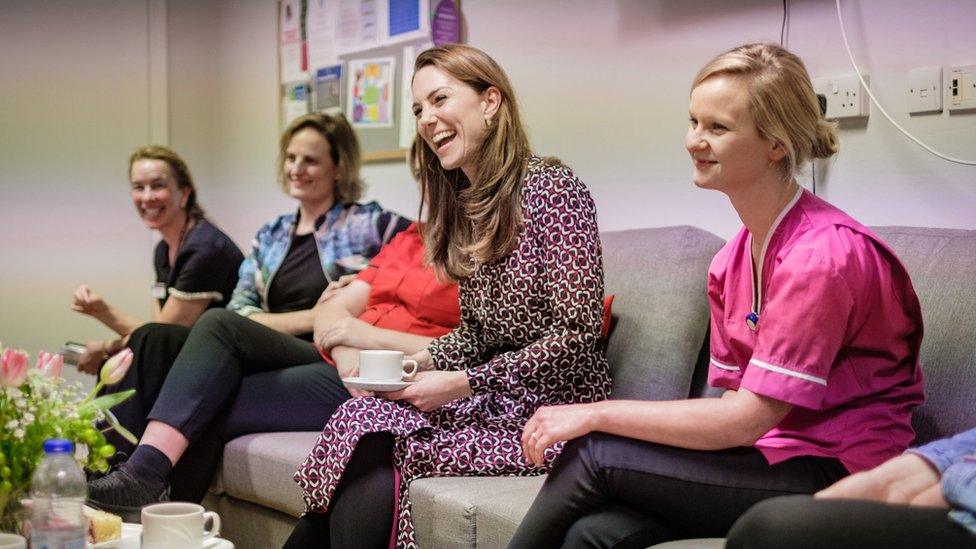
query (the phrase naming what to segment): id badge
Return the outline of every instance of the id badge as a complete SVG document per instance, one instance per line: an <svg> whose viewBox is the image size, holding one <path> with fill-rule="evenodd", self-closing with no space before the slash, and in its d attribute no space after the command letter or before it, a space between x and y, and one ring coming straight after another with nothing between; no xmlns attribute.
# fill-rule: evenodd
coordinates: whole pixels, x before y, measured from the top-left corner
<svg viewBox="0 0 976 549"><path fill-rule="evenodd" d="M166 284L161 282L156 282L151 288L151 296L156 299L164 299L167 294L167 289Z"/></svg>

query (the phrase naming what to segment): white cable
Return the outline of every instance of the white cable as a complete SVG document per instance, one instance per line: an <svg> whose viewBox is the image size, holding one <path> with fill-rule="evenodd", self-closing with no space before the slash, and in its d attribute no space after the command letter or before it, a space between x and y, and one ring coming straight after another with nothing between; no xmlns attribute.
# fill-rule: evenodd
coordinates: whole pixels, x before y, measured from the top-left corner
<svg viewBox="0 0 976 549"><path fill-rule="evenodd" d="M843 20L841 12L840 0L836 0L837 14L843 41L853 67L861 83L869 97L874 104L887 119L894 126L904 135L927 151L940 158L956 163L966 165L976 166L976 161L965 160L956 158L940 153L924 143L912 135L895 121L881 105L873 94L870 88L865 81L856 63L847 39Z"/></svg>

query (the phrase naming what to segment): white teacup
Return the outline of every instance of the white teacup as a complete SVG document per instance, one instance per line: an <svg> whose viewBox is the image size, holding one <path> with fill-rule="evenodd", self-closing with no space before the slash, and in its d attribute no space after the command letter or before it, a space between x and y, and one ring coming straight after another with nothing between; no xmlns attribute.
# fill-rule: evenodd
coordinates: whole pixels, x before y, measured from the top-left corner
<svg viewBox="0 0 976 549"><path fill-rule="evenodd" d="M199 548L219 534L221 522L218 513L205 510L201 505L183 502L165 502L146 506L141 510L142 532L142 549L164 549ZM211 521L211 529L204 529L208 517Z"/></svg>
<svg viewBox="0 0 976 549"><path fill-rule="evenodd" d="M417 371L418 367L417 361L410 359L404 359L404 353L399 351L383 350L364 350L359 352L359 377L364 380L377 381L392 381L409 380L413 378ZM406 369L407 365L411 364L412 368Z"/></svg>
<svg viewBox="0 0 976 549"><path fill-rule="evenodd" d="M0 549L26 549L27 545L25 538L19 535L10 533L0 533Z"/></svg>

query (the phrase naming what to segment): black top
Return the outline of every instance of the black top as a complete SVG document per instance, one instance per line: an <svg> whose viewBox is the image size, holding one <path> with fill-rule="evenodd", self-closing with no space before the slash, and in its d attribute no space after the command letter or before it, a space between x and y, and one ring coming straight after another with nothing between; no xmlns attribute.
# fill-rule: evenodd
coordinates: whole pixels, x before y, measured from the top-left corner
<svg viewBox="0 0 976 549"><path fill-rule="evenodd" d="M328 283L323 270L313 233L294 236L286 256L270 283L267 300L270 313L280 313L311 309L315 305Z"/></svg>
<svg viewBox="0 0 976 549"><path fill-rule="evenodd" d="M238 269L244 257L235 243L223 232L204 218L200 218L187 233L171 268L168 260L169 246L163 239L156 246L154 260L157 286L165 285L165 295L154 294L162 308L170 295L189 300L207 298L211 299L208 308L226 306L236 285Z"/></svg>

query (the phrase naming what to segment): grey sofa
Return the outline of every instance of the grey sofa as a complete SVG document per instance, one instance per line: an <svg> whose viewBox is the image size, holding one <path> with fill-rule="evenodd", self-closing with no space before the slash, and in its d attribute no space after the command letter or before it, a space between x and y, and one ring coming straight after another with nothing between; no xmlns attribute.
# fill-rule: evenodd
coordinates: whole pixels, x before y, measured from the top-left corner
<svg viewBox="0 0 976 549"><path fill-rule="evenodd" d="M615 295L612 333L607 351L614 379L613 398L664 399L714 396L706 386L708 313L705 295L706 266L723 241L714 235L692 227L671 227L606 233L602 234L607 293ZM876 231L890 243L908 267L921 300L927 329L922 351L928 399L916 415L917 442L922 443L976 425L976 407L972 407L972 395L976 394L976 231L887 227ZM281 547L302 509L301 494L290 478L313 444L318 433L265 433L240 437L226 445L221 470L203 504L222 515L223 534L241 548ZM469 547L505 547L545 478L468 477L419 479L410 486L418 542L421 547L440 548ZM723 540L689 540L672 543L667 547L720 547Z"/></svg>

